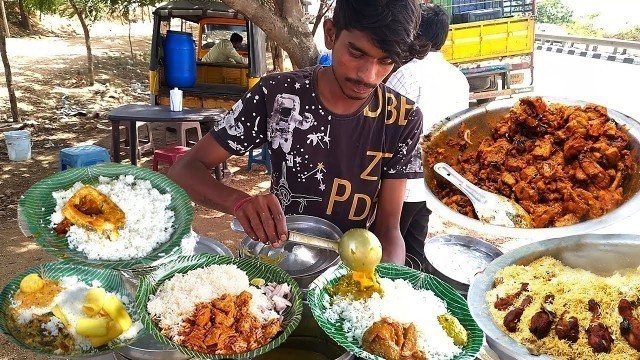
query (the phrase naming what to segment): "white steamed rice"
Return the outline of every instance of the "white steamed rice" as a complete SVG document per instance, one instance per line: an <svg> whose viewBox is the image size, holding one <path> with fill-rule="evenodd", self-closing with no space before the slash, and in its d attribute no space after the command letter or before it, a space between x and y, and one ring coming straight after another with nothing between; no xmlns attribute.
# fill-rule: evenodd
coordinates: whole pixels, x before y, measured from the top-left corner
<svg viewBox="0 0 640 360"><path fill-rule="evenodd" d="M363 333L375 322L385 317L404 324L413 323L418 333L418 348L424 351L430 360L449 360L462 351L446 333L437 320L438 316L447 313L446 304L429 290L415 289L405 279L393 280L380 277L379 282L383 291L383 297L375 292L370 298L356 301L343 297L337 296L323 305L326 305L325 317L333 323L343 318L343 329L350 340L356 339L361 345Z"/></svg>
<svg viewBox="0 0 640 360"><path fill-rule="evenodd" d="M108 197L125 212L125 223L119 231L119 237L115 240L110 240L107 236L72 225L67 235L70 248L83 252L89 259L108 260L126 260L143 257L147 255L160 245L168 241L173 231L174 213L168 207L171 201L171 194L162 194L146 180L139 180L130 175L123 175L114 179L103 177L99 177L99 184L93 186ZM77 182L70 189L57 191L52 193L56 201L55 211L51 216L52 227L63 220L61 210L67 202L84 184Z"/></svg>

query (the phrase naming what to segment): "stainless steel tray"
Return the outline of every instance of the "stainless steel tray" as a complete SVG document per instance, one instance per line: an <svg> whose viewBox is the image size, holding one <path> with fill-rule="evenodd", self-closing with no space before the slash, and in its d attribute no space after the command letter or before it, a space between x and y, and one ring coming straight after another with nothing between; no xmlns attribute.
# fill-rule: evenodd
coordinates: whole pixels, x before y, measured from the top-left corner
<svg viewBox="0 0 640 360"><path fill-rule="evenodd" d="M640 267L640 235L585 234L545 240L530 244L509 252L495 260L487 267L483 273L475 277L469 289L468 301L472 316L485 333L487 343L492 350L496 352L500 360L551 359L547 356L535 356L530 354L525 347L511 338L495 324L489 312L485 296L492 287L494 277L498 271L509 265L526 265L543 256L551 256L561 261L568 266L584 269L603 276L609 276L617 271Z"/></svg>

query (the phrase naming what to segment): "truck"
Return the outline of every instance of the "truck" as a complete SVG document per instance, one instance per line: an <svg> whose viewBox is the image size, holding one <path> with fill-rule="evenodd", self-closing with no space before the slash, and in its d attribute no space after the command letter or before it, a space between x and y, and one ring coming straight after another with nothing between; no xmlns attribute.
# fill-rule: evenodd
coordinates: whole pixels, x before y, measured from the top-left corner
<svg viewBox="0 0 640 360"><path fill-rule="evenodd" d="M475 100L480 103L493 100L498 97L534 91L534 83L535 0L426 0L425 2L437 4L444 8L449 15L451 22L448 38L441 51L449 62L457 66L466 76L470 85L470 100Z"/></svg>

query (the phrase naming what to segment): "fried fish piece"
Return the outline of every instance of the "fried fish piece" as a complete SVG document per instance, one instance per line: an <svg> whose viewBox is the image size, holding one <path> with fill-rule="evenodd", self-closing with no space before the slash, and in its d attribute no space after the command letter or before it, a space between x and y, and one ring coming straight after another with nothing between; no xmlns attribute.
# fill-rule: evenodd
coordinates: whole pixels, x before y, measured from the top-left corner
<svg viewBox="0 0 640 360"><path fill-rule="evenodd" d="M107 235L110 239L116 239L118 236L118 229L124 225L125 221L125 214L109 197L90 186L84 186L77 191L69 200L65 205L61 211L66 220L77 226L103 234Z"/></svg>

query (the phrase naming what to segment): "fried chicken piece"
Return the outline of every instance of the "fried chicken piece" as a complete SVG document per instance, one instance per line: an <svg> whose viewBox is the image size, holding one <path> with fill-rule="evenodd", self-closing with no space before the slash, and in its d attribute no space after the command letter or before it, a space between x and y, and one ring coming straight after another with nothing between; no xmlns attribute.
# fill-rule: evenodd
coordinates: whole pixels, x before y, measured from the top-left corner
<svg viewBox="0 0 640 360"><path fill-rule="evenodd" d="M230 316L226 313L215 308L213 308L213 315L212 317L215 325L222 325L228 327L232 327L235 321L234 317Z"/></svg>
<svg viewBox="0 0 640 360"><path fill-rule="evenodd" d="M542 339L549 335L554 320L557 315L545 305L551 305L554 300L554 295L548 293L545 297L544 303L541 305L541 310L534 314L530 321L529 330L537 339Z"/></svg>
<svg viewBox="0 0 640 360"><path fill-rule="evenodd" d="M387 318L384 318L375 322L364 332L362 340L363 349L372 354L383 357L384 359L393 360L399 359L401 354L401 347L404 341L404 332L401 326Z"/></svg>
<svg viewBox="0 0 640 360"><path fill-rule="evenodd" d="M587 155L581 154L578 158L579 163L581 168L584 172L589 178L593 184L602 189L607 189L611 183L611 179L604 169L592 158L592 155Z"/></svg>
<svg viewBox="0 0 640 360"><path fill-rule="evenodd" d="M217 309L223 311L227 313L233 311L235 306L234 297L233 297L228 294L225 294L219 298L212 301L213 306Z"/></svg>
<svg viewBox="0 0 640 360"><path fill-rule="evenodd" d="M513 332L517 331L517 328L520 321L523 313L526 307L529 306L532 301L532 296L527 295L523 300L519 306L513 309L506 314L503 320L503 324L508 331Z"/></svg>
<svg viewBox="0 0 640 360"><path fill-rule="evenodd" d="M607 326L600 322L599 323L600 315L600 305L593 299L588 300L588 309L592 314L592 318L590 324L586 330L588 337L588 342L594 353L609 353L611 350L611 346L613 342L613 339Z"/></svg>
<svg viewBox="0 0 640 360"><path fill-rule="evenodd" d="M579 337L579 326L578 319L573 316L566 319L565 316L568 312L566 309L562 314L556 325L555 330L558 339L562 340L566 340L572 343L577 342Z"/></svg>
<svg viewBox="0 0 640 360"><path fill-rule="evenodd" d="M206 306L202 306L198 309L196 309L196 314L195 325L201 327L203 327L210 322L211 318L211 311L210 307Z"/></svg>
<svg viewBox="0 0 640 360"><path fill-rule="evenodd" d="M496 310L502 311L506 310L514 304L514 303L521 294L528 291L528 283L522 283L520 289L516 293L509 295L503 298L499 298L497 297L495 303L494 301L494 306Z"/></svg>
<svg viewBox="0 0 640 360"><path fill-rule="evenodd" d="M640 351L640 321L634 316L633 312L634 308L638 306L637 302L632 302L626 299L620 299L618 306L618 311L621 317L623 318L620 324L620 331L622 335L627 341L629 345L638 351Z"/></svg>

